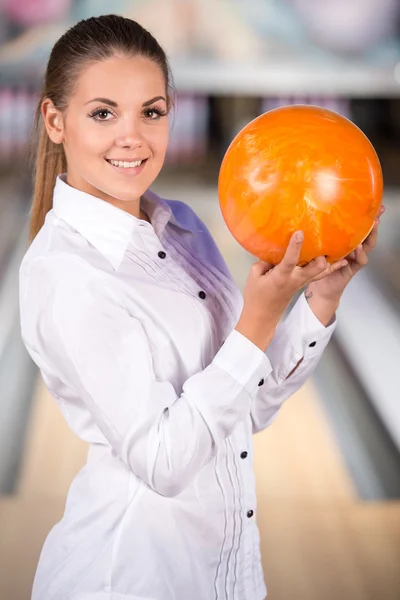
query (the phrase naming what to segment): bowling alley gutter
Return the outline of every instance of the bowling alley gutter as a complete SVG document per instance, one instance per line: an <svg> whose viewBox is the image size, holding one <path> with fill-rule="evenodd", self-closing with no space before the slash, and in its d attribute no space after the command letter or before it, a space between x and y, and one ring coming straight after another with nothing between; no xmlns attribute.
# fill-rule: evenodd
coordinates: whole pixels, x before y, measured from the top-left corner
<svg viewBox="0 0 400 600"><path fill-rule="evenodd" d="M21 339L19 317L18 286L19 266L26 251L27 241L27 229L25 228L13 250L5 272L1 277L0 294L0 388L1 392L0 413L0 494L8 494L13 493L23 449L23 442L29 418L32 396L31 392L37 373L37 369L27 352Z"/></svg>

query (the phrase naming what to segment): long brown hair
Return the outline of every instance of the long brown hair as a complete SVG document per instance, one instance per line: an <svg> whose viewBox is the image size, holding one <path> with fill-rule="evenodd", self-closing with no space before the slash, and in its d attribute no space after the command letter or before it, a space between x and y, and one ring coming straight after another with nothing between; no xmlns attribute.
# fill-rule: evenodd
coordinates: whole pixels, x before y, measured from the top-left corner
<svg viewBox="0 0 400 600"><path fill-rule="evenodd" d="M51 141L44 126L41 109L42 103L46 98L50 99L58 110L62 111L67 108L69 99L73 93L74 85L84 65L89 62L106 60L118 52L128 56L143 56L150 59L159 65L165 78L168 97L172 83L172 79L166 54L154 37L134 20L111 14L82 20L65 32L54 45L47 64L41 96L36 110L34 122L34 194L30 214L29 244L32 242L43 225L47 213L52 207L53 190L57 176L67 170L66 159L62 144L56 144Z"/></svg>

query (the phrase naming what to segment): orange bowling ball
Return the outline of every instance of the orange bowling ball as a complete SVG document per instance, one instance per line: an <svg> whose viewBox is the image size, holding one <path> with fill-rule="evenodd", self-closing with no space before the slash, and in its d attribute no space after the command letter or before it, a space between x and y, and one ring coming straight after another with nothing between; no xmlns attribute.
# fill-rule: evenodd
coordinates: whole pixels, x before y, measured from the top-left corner
<svg viewBox="0 0 400 600"><path fill-rule="evenodd" d="M221 211L228 228L239 244L254 256L265 262L276 264L282 260L292 234L297 230L303 230L305 235L299 265L324 254L330 264L350 254L368 235L378 214L383 194L383 181L380 163L372 144L360 129L349 120L332 111L320 107L298 105L279 108L263 114L246 125L233 140L226 152L221 165L218 182L218 192Z"/></svg>

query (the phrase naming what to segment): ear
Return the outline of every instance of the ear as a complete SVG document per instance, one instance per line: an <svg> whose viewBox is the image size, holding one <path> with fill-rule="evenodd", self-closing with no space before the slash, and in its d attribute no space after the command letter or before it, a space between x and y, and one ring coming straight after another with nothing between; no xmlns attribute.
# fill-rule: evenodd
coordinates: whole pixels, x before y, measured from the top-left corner
<svg viewBox="0 0 400 600"><path fill-rule="evenodd" d="M56 144L61 144L64 140L64 123L63 119L62 114L58 109L56 109L53 103L50 99L46 98L42 103L41 110L44 122L49 138Z"/></svg>

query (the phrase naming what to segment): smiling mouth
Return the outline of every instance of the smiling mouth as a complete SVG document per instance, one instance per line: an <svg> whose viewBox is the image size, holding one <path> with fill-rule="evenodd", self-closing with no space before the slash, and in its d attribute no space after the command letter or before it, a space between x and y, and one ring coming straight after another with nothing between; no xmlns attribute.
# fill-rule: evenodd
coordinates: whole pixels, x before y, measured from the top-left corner
<svg viewBox="0 0 400 600"><path fill-rule="evenodd" d="M133 168L138 167L145 163L148 159L140 159L133 161L124 161L120 160L108 159L104 159L110 164L117 167L122 168Z"/></svg>

